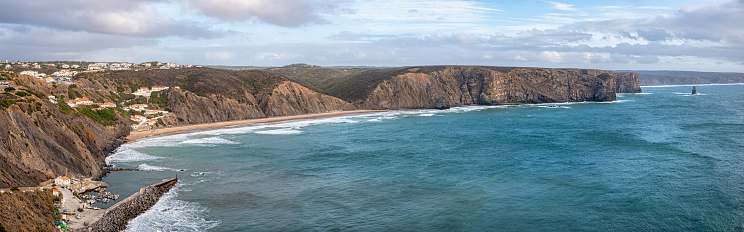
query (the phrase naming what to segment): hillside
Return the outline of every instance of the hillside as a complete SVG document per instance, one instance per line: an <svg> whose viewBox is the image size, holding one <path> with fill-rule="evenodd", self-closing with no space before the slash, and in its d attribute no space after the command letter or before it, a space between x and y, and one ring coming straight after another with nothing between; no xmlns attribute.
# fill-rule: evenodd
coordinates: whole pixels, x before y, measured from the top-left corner
<svg viewBox="0 0 744 232"><path fill-rule="evenodd" d="M259 70L236 71L201 68L138 71L112 71L82 74L75 77L73 85L51 84L35 77L4 73L1 81L10 83L11 87L2 89L0 96L0 141L0 188L15 186L33 186L48 179L65 174L80 177L96 177L101 175L106 155L120 145L132 129L143 130L160 127L270 117L356 109L353 105L336 98L318 93L277 74ZM93 105L68 106L69 99L86 98L93 102L112 102L113 108L97 108ZM147 96L135 95L140 88L151 89L156 86L170 87L164 90L148 92ZM141 122L129 118L134 115L141 116ZM145 105L144 109L133 109L138 104ZM52 95L57 100L47 98ZM146 111L156 111L149 115Z"/></svg>
<svg viewBox="0 0 744 232"><path fill-rule="evenodd" d="M713 72L703 72L681 71L623 71L626 72L631 72L638 73L640 85L646 86L661 85L681 85L704 84L721 84L740 83L744 83L744 73Z"/></svg>
<svg viewBox="0 0 744 232"><path fill-rule="evenodd" d="M324 86L319 86L321 92L350 102L361 108L382 109L435 108L477 104L487 105L560 102L573 101L607 101L615 99L615 93L633 92L641 92L637 75L630 73L614 73L610 71L594 70L527 68L479 66L422 66L379 69L369 69L344 77L336 77L336 81Z"/></svg>

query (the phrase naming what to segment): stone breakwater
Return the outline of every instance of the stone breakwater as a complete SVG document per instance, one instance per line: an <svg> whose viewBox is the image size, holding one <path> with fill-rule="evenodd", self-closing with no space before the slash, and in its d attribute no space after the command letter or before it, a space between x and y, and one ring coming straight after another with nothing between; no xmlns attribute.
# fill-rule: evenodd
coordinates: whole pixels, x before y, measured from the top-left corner
<svg viewBox="0 0 744 232"><path fill-rule="evenodd" d="M128 221L147 211L158 201L161 196L169 191L176 184L178 180L174 178L149 186L143 188L131 196L111 207L106 211L101 219L77 231L121 231L125 229Z"/></svg>

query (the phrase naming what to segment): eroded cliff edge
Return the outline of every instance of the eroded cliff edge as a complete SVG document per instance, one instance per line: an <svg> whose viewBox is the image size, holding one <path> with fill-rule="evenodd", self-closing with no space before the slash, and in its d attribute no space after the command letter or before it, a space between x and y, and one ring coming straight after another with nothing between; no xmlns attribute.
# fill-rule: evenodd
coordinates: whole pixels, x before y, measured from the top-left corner
<svg viewBox="0 0 744 232"><path fill-rule="evenodd" d="M488 105L599 101L615 101L616 93L641 92L636 74L630 73L614 73L610 71L577 69L517 68L469 66L426 66L384 70L372 70L361 74L356 78L350 78L328 87L326 91L330 94L351 102L360 108L375 109L443 108L466 105ZM354 86L355 79L361 80L358 86Z"/></svg>

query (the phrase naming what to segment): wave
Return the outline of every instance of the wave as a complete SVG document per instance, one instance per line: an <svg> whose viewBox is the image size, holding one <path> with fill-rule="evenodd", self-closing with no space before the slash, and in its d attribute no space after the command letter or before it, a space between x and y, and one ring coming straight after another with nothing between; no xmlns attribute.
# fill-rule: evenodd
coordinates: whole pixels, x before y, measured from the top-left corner
<svg viewBox="0 0 744 232"><path fill-rule="evenodd" d="M166 167L154 166L146 164L148 163L143 163L138 166L138 169L142 171L174 171L178 172L181 170Z"/></svg>
<svg viewBox="0 0 744 232"><path fill-rule="evenodd" d="M159 159L162 157L158 157L145 154L132 149L127 148L123 149L120 148L113 154L105 158L105 163L110 164L116 162L124 162L143 161Z"/></svg>
<svg viewBox="0 0 744 232"><path fill-rule="evenodd" d="M238 144L238 143L227 139L216 137L207 137L205 138L191 139L180 142L180 144Z"/></svg>
<svg viewBox="0 0 744 232"><path fill-rule="evenodd" d="M299 130L291 128L282 128L284 129L280 129L261 131L257 131L254 133L258 134L277 135L294 135L304 133L300 130Z"/></svg>
<svg viewBox="0 0 744 232"><path fill-rule="evenodd" d="M206 231L216 227L222 222L218 220L216 221L205 219L209 209L195 202L189 202L176 199L181 188L180 183L168 192L164 194L156 204L146 212L129 221L125 232L132 232L170 231Z"/></svg>

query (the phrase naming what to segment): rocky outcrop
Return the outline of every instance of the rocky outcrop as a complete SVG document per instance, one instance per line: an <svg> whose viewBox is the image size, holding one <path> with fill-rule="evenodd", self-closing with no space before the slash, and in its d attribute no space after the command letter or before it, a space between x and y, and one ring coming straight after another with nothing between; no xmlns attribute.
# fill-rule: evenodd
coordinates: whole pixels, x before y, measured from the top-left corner
<svg viewBox="0 0 744 232"><path fill-rule="evenodd" d="M202 97L190 92L176 89L172 89L165 92L168 100L168 106L181 122L187 124L195 124L217 122L267 117L256 105L240 103L233 99L224 97L220 95L213 95L210 97ZM246 92L246 97L254 103L256 98Z"/></svg>
<svg viewBox="0 0 744 232"><path fill-rule="evenodd" d="M276 87L270 94L262 96L259 104L266 116L283 116L304 114L319 113L335 111L352 110L356 108L353 105L340 99L313 91L301 85L289 81L285 81Z"/></svg>
<svg viewBox="0 0 744 232"><path fill-rule="evenodd" d="M637 73L613 73L613 77L615 78L616 82L616 93L640 93L642 92L638 75Z"/></svg>
<svg viewBox="0 0 744 232"><path fill-rule="evenodd" d="M102 218L88 226L76 231L98 231L105 232L110 231L112 232L125 230L129 220L133 219L148 210L157 203L161 196L169 191L174 186L177 184L177 179L170 179L141 189L131 196L111 207L105 212Z"/></svg>
<svg viewBox="0 0 744 232"><path fill-rule="evenodd" d="M418 68L411 68L408 73L401 74L380 82L362 102L355 102L363 108L382 109L442 108L465 105L489 105L590 101L611 101L615 99L616 87L615 78L609 73L592 73L582 70L571 70L532 68L521 68L497 69L486 67L447 67L442 70L431 72L420 72Z"/></svg>

